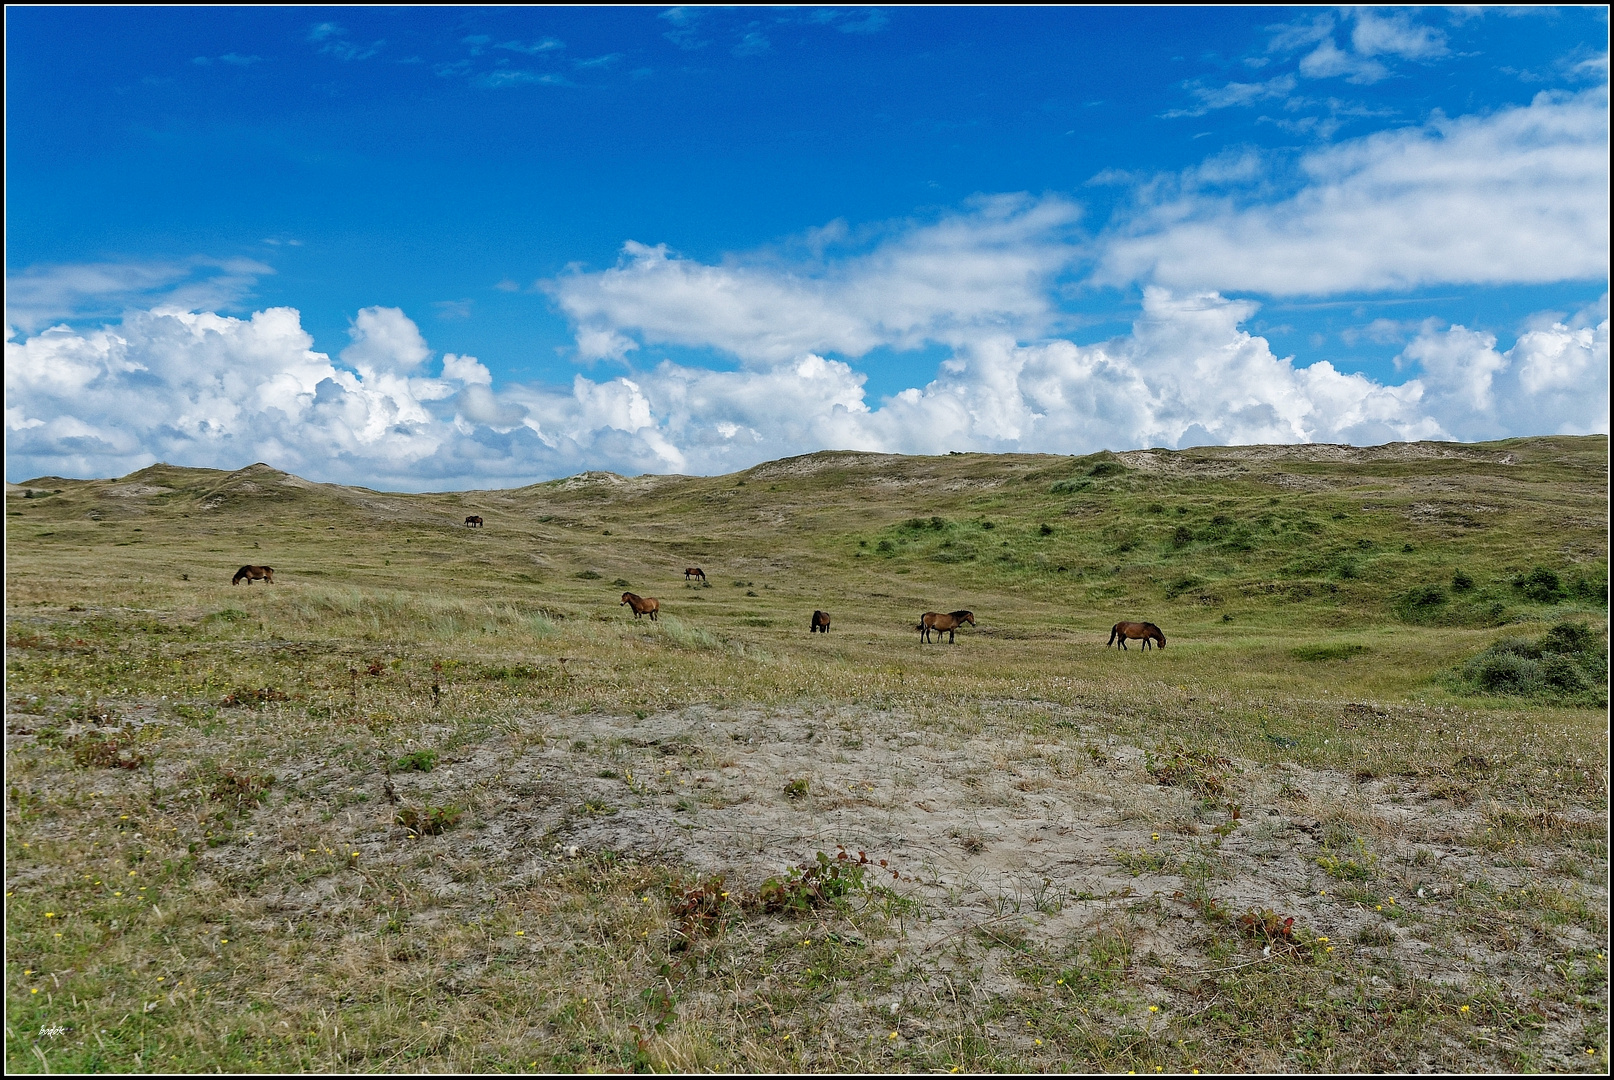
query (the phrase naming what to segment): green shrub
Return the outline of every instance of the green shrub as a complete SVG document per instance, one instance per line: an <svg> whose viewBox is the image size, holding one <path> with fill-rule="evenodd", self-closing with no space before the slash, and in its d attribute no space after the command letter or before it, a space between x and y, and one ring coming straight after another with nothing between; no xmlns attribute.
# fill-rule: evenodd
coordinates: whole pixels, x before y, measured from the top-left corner
<svg viewBox="0 0 1614 1080"><path fill-rule="evenodd" d="M1558 575L1548 568L1537 566L1526 573L1515 578L1512 582L1514 589L1530 600L1539 603L1551 603L1563 598L1565 591Z"/></svg>
<svg viewBox="0 0 1614 1080"><path fill-rule="evenodd" d="M1097 462L1089 471L1087 475L1097 478L1122 474L1128 471L1126 467L1119 462L1111 460Z"/></svg>
<svg viewBox="0 0 1614 1080"><path fill-rule="evenodd" d="M1601 574L1577 574L1570 590L1577 599L1607 604L1608 599L1608 587L1606 571Z"/></svg>
<svg viewBox="0 0 1614 1080"><path fill-rule="evenodd" d="M1542 652L1597 655L1600 645L1597 634L1584 623L1566 623L1558 624L1551 628L1541 642Z"/></svg>
<svg viewBox="0 0 1614 1080"><path fill-rule="evenodd" d="M1450 673L1447 680L1455 689L1466 692L1564 700L1593 705L1606 699L1607 663L1605 647L1599 635L1584 623L1559 623L1538 639L1515 637L1500 639Z"/></svg>
<svg viewBox="0 0 1614 1080"><path fill-rule="evenodd" d="M1474 579L1464 571L1460 569L1454 572L1451 581L1451 587L1454 592L1460 593L1472 590L1475 585Z"/></svg>
<svg viewBox="0 0 1614 1080"><path fill-rule="evenodd" d="M1174 599L1199 587L1202 583L1198 578L1191 576L1183 576L1166 585L1165 594L1168 599Z"/></svg>
<svg viewBox="0 0 1614 1080"><path fill-rule="evenodd" d="M1408 622L1426 623L1436 621L1441 613L1441 608L1449 601L1446 593L1438 585L1428 584L1413 588L1396 599L1394 606L1399 617Z"/></svg>

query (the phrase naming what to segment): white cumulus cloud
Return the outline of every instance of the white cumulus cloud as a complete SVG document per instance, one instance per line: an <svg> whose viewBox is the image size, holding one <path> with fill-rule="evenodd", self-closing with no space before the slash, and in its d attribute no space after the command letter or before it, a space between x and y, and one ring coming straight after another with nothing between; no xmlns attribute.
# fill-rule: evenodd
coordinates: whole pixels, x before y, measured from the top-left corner
<svg viewBox="0 0 1614 1080"><path fill-rule="evenodd" d="M969 211L900 233L868 252L825 266L782 266L762 260L709 265L676 256L665 247L628 242L616 267L599 273L572 273L546 284L559 306L577 325L578 349L584 359L621 358L643 343L714 347L750 363L773 363L813 351L860 356L881 345L910 349L927 341L959 342L984 327L1014 326L1018 332L1035 332L1054 314L1048 283L1078 255L1065 235L1078 218L1078 208L1063 199L1002 196L978 201Z"/></svg>
<svg viewBox="0 0 1614 1080"><path fill-rule="evenodd" d="M1504 109L1488 116L1434 117L1425 125L1383 132L1312 152L1299 161L1303 187L1285 199L1248 201L1185 184L1177 193L1148 201L1132 220L1106 237L1095 280L1116 285L1144 279L1179 289L1249 290L1280 296L1410 288L1435 283L1500 284L1604 278L1609 255L1607 87L1574 94L1542 93L1528 106Z"/></svg>
<svg viewBox="0 0 1614 1080"><path fill-rule="evenodd" d="M6 344L8 475L115 476L158 460L205 467L238 467L259 459L310 478L410 490L506 486L603 467L625 472L717 473L823 447L931 454L948 450L1087 452L1098 449L1199 444L1491 437L1540 431L1607 431L1607 304L1566 320L1542 321L1503 354L1490 334L1426 325L1402 356L1417 372L1397 386L1317 363L1300 367L1242 328L1257 305L1210 292L1178 293L1150 286L1132 332L1091 346L1056 338L1026 341L1003 329L985 328L967 338L931 382L871 403L861 372L812 350L728 372L664 362L603 381L576 374L570 387L515 385L500 388L476 358L447 354L433 377L430 351L414 323L398 309L367 308L356 317L341 365L314 349L295 309L273 308L244 319L169 309L127 313L120 324L82 331L59 327Z"/></svg>

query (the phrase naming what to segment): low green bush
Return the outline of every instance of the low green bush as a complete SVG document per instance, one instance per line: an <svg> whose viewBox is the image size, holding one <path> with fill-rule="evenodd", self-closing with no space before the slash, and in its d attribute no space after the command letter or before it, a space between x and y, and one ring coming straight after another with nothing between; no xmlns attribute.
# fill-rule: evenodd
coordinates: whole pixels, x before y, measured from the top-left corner
<svg viewBox="0 0 1614 1080"><path fill-rule="evenodd" d="M1461 692L1549 699L1598 707L1606 706L1607 672L1607 651L1599 634L1584 623L1564 623L1556 624L1541 638L1510 637L1499 640L1449 673L1448 683Z"/></svg>
<svg viewBox="0 0 1614 1080"><path fill-rule="evenodd" d="M1563 598L1566 594L1559 576L1548 568L1537 566L1526 573L1515 577L1512 582L1513 588L1527 599L1539 603L1553 603Z"/></svg>

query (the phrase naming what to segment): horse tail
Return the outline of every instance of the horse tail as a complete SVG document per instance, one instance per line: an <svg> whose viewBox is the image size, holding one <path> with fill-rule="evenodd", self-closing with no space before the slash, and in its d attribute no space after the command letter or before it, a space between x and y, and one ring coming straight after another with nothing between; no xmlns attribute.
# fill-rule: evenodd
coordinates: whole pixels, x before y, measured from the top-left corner
<svg viewBox="0 0 1614 1080"><path fill-rule="evenodd" d="M1120 631L1119 623L1115 625L1113 628L1108 642L1107 642L1106 648L1113 646Z"/></svg>

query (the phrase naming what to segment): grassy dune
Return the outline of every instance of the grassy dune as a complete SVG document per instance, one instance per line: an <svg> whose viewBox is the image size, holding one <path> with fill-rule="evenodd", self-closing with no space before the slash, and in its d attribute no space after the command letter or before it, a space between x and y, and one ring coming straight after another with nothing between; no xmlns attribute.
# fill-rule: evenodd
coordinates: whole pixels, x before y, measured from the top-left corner
<svg viewBox="0 0 1614 1080"><path fill-rule="evenodd" d="M509 491L403 495L307 482L261 465L231 473L155 466L115 481L36 480L7 487L7 1062L12 1070L785 1069L1607 1069L1607 438L1554 437L1475 445L1213 448L1084 456L819 454L715 478L582 476ZM1160 624L1165 651L1105 649L1110 624L1127 618ZM920 612L974 610L956 645L920 645ZM273 565L276 584L229 585L242 563ZM660 619L633 619L622 591L660 598ZM808 635L814 608L832 613L829 635Z"/></svg>

